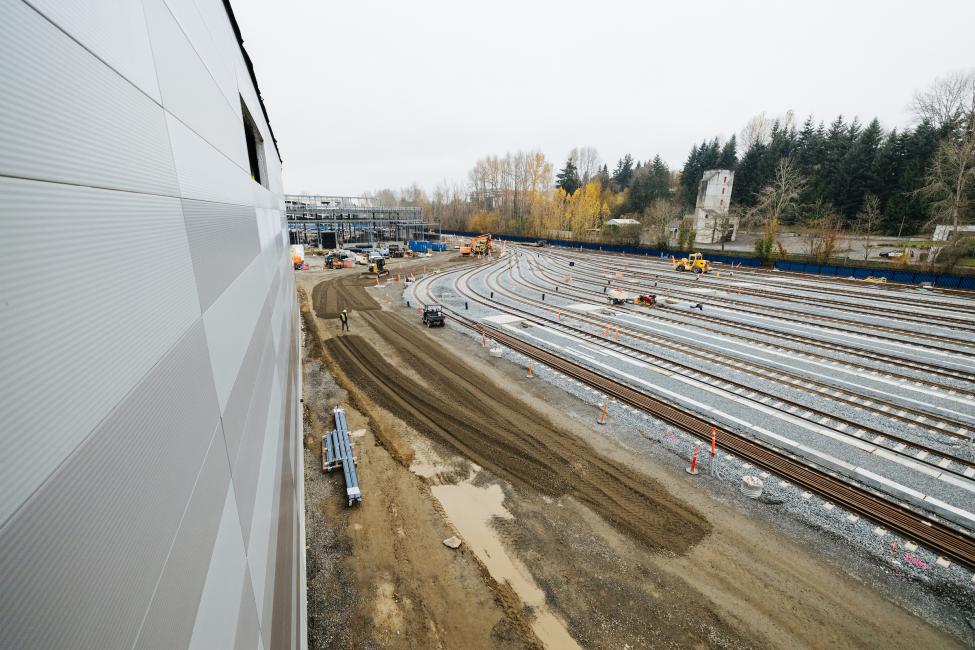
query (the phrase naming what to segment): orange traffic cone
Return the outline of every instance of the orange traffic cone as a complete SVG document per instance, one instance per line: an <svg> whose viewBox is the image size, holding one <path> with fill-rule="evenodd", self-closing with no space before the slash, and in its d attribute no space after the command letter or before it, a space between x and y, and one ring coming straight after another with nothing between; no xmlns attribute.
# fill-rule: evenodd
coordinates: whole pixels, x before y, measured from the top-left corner
<svg viewBox="0 0 975 650"><path fill-rule="evenodd" d="M615 340L618 341L619 341L620 336L619 333L619 326L617 325L615 329Z"/></svg>
<svg viewBox="0 0 975 650"><path fill-rule="evenodd" d="M534 377L533 368L533 364L531 360L530 360L528 364L527 374L527 378L532 378Z"/></svg>
<svg viewBox="0 0 975 650"><path fill-rule="evenodd" d="M700 472L696 469L697 458L698 452L700 448L700 443L695 443L695 444L690 467L685 470L688 473L692 475L696 475Z"/></svg>
<svg viewBox="0 0 975 650"><path fill-rule="evenodd" d="M597 419L597 423L602 425L606 425L607 409L607 403L601 404L601 410L600 414Z"/></svg>

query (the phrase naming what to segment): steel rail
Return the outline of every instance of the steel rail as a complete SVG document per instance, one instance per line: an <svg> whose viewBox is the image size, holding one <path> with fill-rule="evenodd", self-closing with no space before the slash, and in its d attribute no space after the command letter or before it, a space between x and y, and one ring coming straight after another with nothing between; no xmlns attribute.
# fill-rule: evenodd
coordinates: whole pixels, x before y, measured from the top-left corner
<svg viewBox="0 0 975 650"><path fill-rule="evenodd" d="M881 525L970 569L975 570L975 538L931 518L874 494L862 487L831 476L823 470L800 461L781 451L756 443L744 436L718 427L714 433L721 448L761 468L778 475L816 494ZM704 441L710 441L712 425L707 421L594 371L509 335L494 327L473 321L445 307L444 311L449 318L520 353L611 396L618 400L675 426Z"/></svg>
<svg viewBox="0 0 975 650"><path fill-rule="evenodd" d="M884 353L813 338L806 336L711 316L703 314L695 314L695 320L699 323L703 320L725 327L733 327L740 330L746 330L761 335L792 341L799 344L824 348L848 355L915 370L921 370L943 377L975 383L975 373L924 362L909 361ZM775 347L765 341L736 334L739 338L765 346ZM944 385L920 379L908 378L908 380L923 383L945 389ZM550 278L547 273L542 273L554 284L561 286L569 286ZM728 334L721 330L705 327L708 331L720 334ZM598 295L596 291L581 289L583 291ZM644 291L648 287L640 287L639 290ZM868 370L866 366L858 366ZM666 320L672 320L662 316ZM837 333L843 333L840 329Z"/></svg>
<svg viewBox="0 0 975 650"><path fill-rule="evenodd" d="M828 327L849 329L853 326L867 330L869 335L876 338L897 343L909 343L919 347L942 350L936 343L975 347L973 343L966 340L869 323L860 322L842 318L814 314L784 307L761 306L711 295L710 300L745 314L766 315L771 312L782 314L777 317L782 321L809 325L808 320L816 321ZM572 261L577 263L576 269L589 268L591 273L620 271L588 260L580 262L573 258ZM690 286L687 281L654 274L654 277L679 286ZM690 295L678 288L665 290L691 300L700 300L700 295ZM967 356L975 356L975 352L955 351L959 354ZM572 255L548 253L565 260ZM932 342L924 343L909 339L919 337ZM631 275L649 275L649 273L631 272ZM967 330L960 331L963 335ZM617 286L624 286L622 282Z"/></svg>

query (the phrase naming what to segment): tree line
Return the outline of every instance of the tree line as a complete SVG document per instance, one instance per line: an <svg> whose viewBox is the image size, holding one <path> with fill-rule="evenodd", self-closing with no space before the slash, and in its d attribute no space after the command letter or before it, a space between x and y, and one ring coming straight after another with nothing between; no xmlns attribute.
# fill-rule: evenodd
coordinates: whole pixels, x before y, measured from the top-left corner
<svg viewBox="0 0 975 650"><path fill-rule="evenodd" d="M791 112L775 119L758 114L740 132L723 141L716 137L693 146L680 170L670 169L659 155L642 162L625 153L610 170L593 147L573 148L558 171L540 150L481 158L470 171L466 183L441 184L429 195L416 185L399 192L384 190L375 195L383 202L423 206L429 216L447 228L502 232L542 237L567 236L578 238L605 231L608 218L635 218L659 245L667 246L670 225L693 209L703 171L710 169L735 170L731 209L746 225L762 233L755 252L764 257L774 257L779 229L786 225L822 233L825 241L845 230L865 234L912 235L940 223L957 225L968 222L975 193L975 73L959 73L940 79L913 98L915 125L904 129L885 129L876 118L866 123L840 115L828 123L809 116L799 125ZM828 258L829 250L809 251Z"/></svg>

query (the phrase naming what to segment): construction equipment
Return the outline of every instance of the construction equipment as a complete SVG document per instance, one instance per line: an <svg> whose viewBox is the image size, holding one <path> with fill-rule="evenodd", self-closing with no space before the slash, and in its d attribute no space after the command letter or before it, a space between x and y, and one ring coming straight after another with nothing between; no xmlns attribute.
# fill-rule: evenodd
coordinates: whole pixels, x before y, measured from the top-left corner
<svg viewBox="0 0 975 650"><path fill-rule="evenodd" d="M333 469L342 468L345 480L348 506L352 506L355 503L361 503L362 497L356 470L356 463L346 416L343 408L337 406L333 411L336 425L336 429L327 433L322 440L322 452L323 470L330 473Z"/></svg>
<svg viewBox="0 0 975 650"><path fill-rule="evenodd" d="M620 305L634 302L634 297L633 295L618 289L610 289L608 292L609 302L613 305Z"/></svg>
<svg viewBox="0 0 975 650"><path fill-rule="evenodd" d="M324 263L325 268L330 269L340 269L344 267L344 260L342 256L335 254L330 254L325 258Z"/></svg>
<svg viewBox="0 0 975 650"><path fill-rule="evenodd" d="M303 245L291 245L291 254L293 267L296 271L302 269L304 262L304 257L305 253Z"/></svg>
<svg viewBox="0 0 975 650"><path fill-rule="evenodd" d="M423 310L422 321L427 327L442 327L446 324L441 305L429 305Z"/></svg>
<svg viewBox="0 0 975 650"><path fill-rule="evenodd" d="M702 253L692 253L688 257L679 259L672 258L674 269L678 271L692 271L697 274L707 273L712 270L710 262L704 259Z"/></svg>
<svg viewBox="0 0 975 650"><path fill-rule="evenodd" d="M363 277L373 278L377 279L383 277L388 276L390 272L385 267L385 260L381 258L376 258L378 259L371 260L368 265L369 271L362 273Z"/></svg>
<svg viewBox="0 0 975 650"><path fill-rule="evenodd" d="M483 255L490 254L492 247L492 235L488 233L473 238L469 243L461 245L460 252L462 256L477 255Z"/></svg>
<svg viewBox="0 0 975 650"><path fill-rule="evenodd" d="M395 258L400 258L404 257L404 252L402 248L399 244L389 244L388 249L390 257Z"/></svg>
<svg viewBox="0 0 975 650"><path fill-rule="evenodd" d="M651 307L656 306L656 296L651 294L644 295L639 295L635 300L635 304L642 305Z"/></svg>

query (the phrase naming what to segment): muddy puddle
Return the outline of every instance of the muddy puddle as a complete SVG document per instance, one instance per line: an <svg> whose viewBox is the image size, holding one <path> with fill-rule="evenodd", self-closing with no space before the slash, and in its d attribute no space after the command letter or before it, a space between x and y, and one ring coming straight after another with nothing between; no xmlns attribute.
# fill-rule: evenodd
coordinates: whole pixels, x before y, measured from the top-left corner
<svg viewBox="0 0 975 650"><path fill-rule="evenodd" d="M527 568L517 559L508 554L491 523L493 516L508 519L514 518L503 506L504 494L499 485L476 486L468 479L457 484L437 485L431 486L431 491L440 503L463 540L486 567L496 581L509 583L524 604L533 610L532 628L542 643L551 648L576 648L580 647L569 634L563 622L555 616L545 603L545 595L535 582Z"/></svg>

